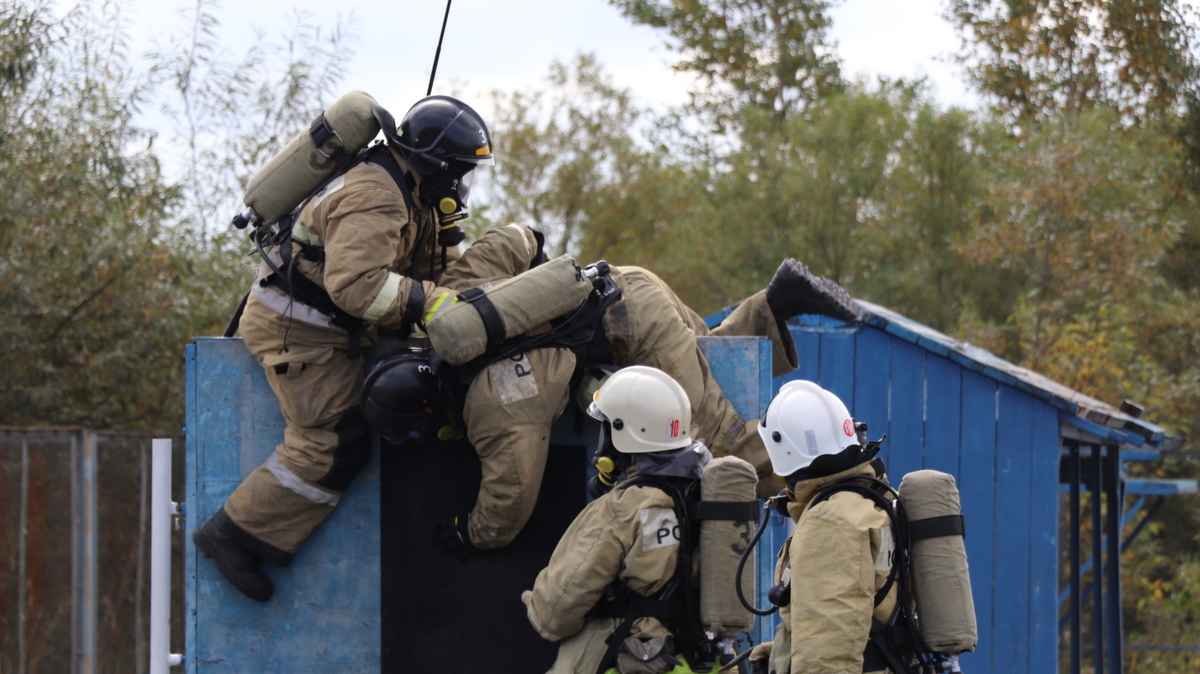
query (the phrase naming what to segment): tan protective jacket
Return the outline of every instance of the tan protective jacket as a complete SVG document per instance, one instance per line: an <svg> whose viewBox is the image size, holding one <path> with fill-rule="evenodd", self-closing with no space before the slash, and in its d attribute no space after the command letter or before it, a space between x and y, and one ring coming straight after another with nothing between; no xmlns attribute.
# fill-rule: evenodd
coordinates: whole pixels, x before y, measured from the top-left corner
<svg viewBox="0 0 1200 674"><path fill-rule="evenodd" d="M839 492L810 509L809 503L818 492L838 479L854 475L877 475L869 462L831 476L798 482L787 507L796 525L795 532L780 551L775 576L777 584L786 572L791 582L791 604L780 609L781 620L771 654L770 671L776 674L857 674L863 671L863 655L873 619L886 621L894 609L898 590L895 583L879 606L873 606L875 595L886 583L895 548L890 519L886 513L864 497L851 492Z"/></svg>
<svg viewBox="0 0 1200 674"><path fill-rule="evenodd" d="M608 587L618 580L642 596L649 596L665 587L675 572L677 555L680 543L672 498L660 489L646 486L633 486L625 489L617 488L590 503L577 517L559 542L547 566L538 575L527 603L527 615L532 625L542 637L552 641L564 640L551 674L594 674L607 648L604 640L620 621L603 618L587 618L586 614L601 598ZM668 631L658 619L644 618L634 622L630 636L647 638L667 635Z"/></svg>
<svg viewBox="0 0 1200 674"><path fill-rule="evenodd" d="M496 362L473 380L464 403L463 417L469 439L483 462L483 481L468 524L472 544L483 549L506 547L523 528L535 506L548 453L551 426L571 400L570 382L575 368L575 354L564 348L533 349L518 359ZM680 382L688 393L699 428L692 436L708 445L715 456L734 455L749 461L760 473L760 487L773 494L772 482L761 478L770 473L770 464L753 424L744 422L724 398L695 342L697 335L710 334L701 319L681 302L664 282L647 270L635 267L614 267L612 275L624 297L606 313L603 325L614 351L615 365L642 364L658 367ZM509 225L494 228L469 248L439 283L457 292L508 278L527 270L539 247L532 231L525 226ZM761 334L779 344L780 336L766 306L764 292L747 299L715 334ZM784 370L795 368L794 354L776 365Z"/></svg>
<svg viewBox="0 0 1200 674"><path fill-rule="evenodd" d="M409 211L401 188L384 167L371 163L362 163L332 181L307 203L293 227L293 254L298 270L329 293L334 303L347 312L383 329L399 330L414 279L433 281L443 272L442 253L445 249L447 265L460 257L457 248L444 249L436 245L436 223L431 209L421 208L415 193L410 196L416 212ZM279 315L288 315L292 322L341 333L322 313L288 297L280 291L257 283L273 272L265 262L261 264L246 311L248 319L265 327L278 322ZM308 260L301 255L301 242L324 248L324 261ZM418 175L393 152L402 171ZM438 292L430 282L424 288L428 297ZM364 343L375 341L373 332L367 333ZM278 252L272 252L273 260L280 265ZM294 337L304 340L303 329Z"/></svg>
<svg viewBox="0 0 1200 674"><path fill-rule="evenodd" d="M363 360L349 360L350 333L333 325L325 314L259 282L272 271L262 262L239 327L246 346L264 368L286 422L283 440L269 460L246 477L225 503L226 514L246 533L260 555L284 564L336 505L344 488L369 453L368 429L360 414L348 413L358 405L363 379ZM401 189L384 168L374 164L360 164L332 182L303 209L293 231L295 239L324 247L324 262L304 259L297 244L292 245L298 271L329 292L335 303L348 313L368 320L360 345L374 343L378 329L399 328L414 278L429 281L439 275L442 249L437 245L431 210L422 208L410 214ZM437 288L426 281L426 308L437 298ZM458 258L457 248L446 251L448 261ZM282 269L278 251L270 251L276 265Z"/></svg>

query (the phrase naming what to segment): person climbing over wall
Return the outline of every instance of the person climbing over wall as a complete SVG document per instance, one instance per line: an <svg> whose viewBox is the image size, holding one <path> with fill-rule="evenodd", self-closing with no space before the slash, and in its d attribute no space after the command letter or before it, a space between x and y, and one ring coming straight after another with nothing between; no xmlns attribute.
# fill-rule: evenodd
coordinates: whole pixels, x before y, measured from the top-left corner
<svg viewBox="0 0 1200 674"><path fill-rule="evenodd" d="M587 343L570 347L543 344L535 348L514 348L498 360L471 368L466 364L449 367L453 402L469 440L483 463L483 478L474 508L442 522L442 539L448 547L470 551L505 547L518 535L534 509L547 457L551 426L574 398L585 406L606 375L625 366L639 364L659 368L678 382L688 394L697 437L717 456L737 456L753 464L761 477L769 475L770 463L753 423L742 419L721 392L696 341L698 336L762 336L772 340L774 377L797 369L799 361L785 321L799 314L823 314L845 321L856 321L861 310L844 289L827 279L811 274L804 265L789 257L781 264L767 288L746 299L721 324L712 330L656 275L640 267L610 267L611 283ZM551 264L533 266L542 251L539 238L531 229L516 224L492 229L466 251L439 282L464 296L474 288L489 288L487 296L534 277ZM386 436L389 414L404 418L426 414L426 406L405 407L428 396L403 389L411 377L388 378L381 373L391 365L384 361L375 377L368 376L363 402L373 426ZM486 331L486 322L473 314L480 301L458 302L449 294L438 299L435 311L426 316L426 329L437 347L440 322L465 313L476 331ZM500 328L500 337L487 340L491 354L504 352L501 342L511 345ZM473 335L440 336L442 344L459 344ZM529 330L532 335L550 330L550 323ZM410 360L396 367L419 367Z"/></svg>
<svg viewBox="0 0 1200 674"><path fill-rule="evenodd" d="M388 142L372 146L306 200L283 242L264 254L238 326L247 347L263 367L286 423L283 439L268 460L244 479L217 513L195 532L192 539L203 556L213 559L222 575L238 590L260 603L270 600L274 585L259 567L261 562L287 567L302 544L337 505L345 489L369 459L370 430L359 405L364 372L360 348L374 342L379 332L407 335L441 293L433 283L457 257L461 235L447 238L445 221L464 218L472 171L478 166L493 164L490 133L482 118L466 104L447 96L431 96L416 103L401 121L398 138L393 129L384 129ZM347 96L361 118L372 119L371 98L357 92L365 103Z"/></svg>

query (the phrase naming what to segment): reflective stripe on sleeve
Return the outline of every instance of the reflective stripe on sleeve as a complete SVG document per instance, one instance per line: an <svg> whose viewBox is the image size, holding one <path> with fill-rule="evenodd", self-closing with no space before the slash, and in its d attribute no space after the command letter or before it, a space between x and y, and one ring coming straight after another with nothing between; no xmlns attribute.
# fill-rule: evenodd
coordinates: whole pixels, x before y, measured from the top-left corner
<svg viewBox="0 0 1200 674"><path fill-rule="evenodd" d="M439 297L436 303L426 315L423 322L427 323L432 319L443 306L449 307L457 302L457 296L451 296L451 293L447 292L443 292ZM450 302L446 302L449 297Z"/></svg>
<svg viewBox="0 0 1200 674"><path fill-rule="evenodd" d="M401 275L389 271L388 277L379 292L362 317L366 321L373 323L378 321L396 301L399 295L400 282L404 279Z"/></svg>
<svg viewBox="0 0 1200 674"><path fill-rule="evenodd" d="M305 226L297 222L292 226L292 238L296 240L313 246L324 247L325 243L322 237L313 232Z"/></svg>

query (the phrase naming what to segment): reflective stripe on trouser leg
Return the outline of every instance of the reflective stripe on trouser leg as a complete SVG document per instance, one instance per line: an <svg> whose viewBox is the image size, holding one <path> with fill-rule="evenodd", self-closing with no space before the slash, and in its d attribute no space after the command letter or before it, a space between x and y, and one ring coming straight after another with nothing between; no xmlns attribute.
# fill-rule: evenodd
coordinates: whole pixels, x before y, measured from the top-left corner
<svg viewBox="0 0 1200 674"><path fill-rule="evenodd" d="M350 361L343 349L309 348L293 343L286 352L260 334L244 332L248 345L263 364L267 379L280 402L280 409L286 422L283 441L265 463L250 474L225 503L227 513L248 535L291 554L333 510L344 488L367 461L370 439L357 406L363 374L361 361Z"/></svg>

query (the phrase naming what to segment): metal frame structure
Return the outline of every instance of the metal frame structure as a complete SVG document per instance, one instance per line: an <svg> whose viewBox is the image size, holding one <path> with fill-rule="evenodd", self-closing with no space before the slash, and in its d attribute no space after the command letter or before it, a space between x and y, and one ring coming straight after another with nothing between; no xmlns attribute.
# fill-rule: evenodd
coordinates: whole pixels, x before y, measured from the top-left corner
<svg viewBox="0 0 1200 674"><path fill-rule="evenodd" d="M1082 673L1084 660L1083 625L1086 603L1090 598L1092 672L1123 673L1125 647L1122 619L1121 556L1161 508L1167 495L1196 493L1196 480L1129 479L1123 466L1130 461L1157 461L1162 458L1159 451L1140 448L1145 438L1127 430L1114 430L1077 417L1063 415L1061 419L1063 437L1060 474L1061 487L1067 492L1068 527L1066 544L1068 552L1068 581L1059 597L1060 613L1059 628L1069 647L1068 673ZM1088 556L1084 557L1083 520L1085 507L1090 521L1091 536ZM1128 534L1123 532L1144 508L1144 513ZM1139 497L1126 509L1127 495ZM1083 495L1084 490L1090 495L1085 506ZM1146 508L1148 497L1154 501ZM1169 447L1179 443L1163 443Z"/></svg>

